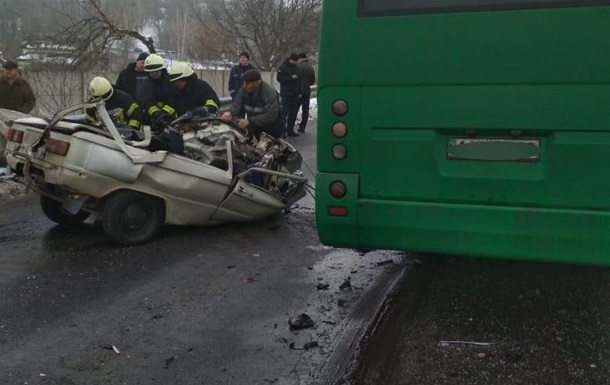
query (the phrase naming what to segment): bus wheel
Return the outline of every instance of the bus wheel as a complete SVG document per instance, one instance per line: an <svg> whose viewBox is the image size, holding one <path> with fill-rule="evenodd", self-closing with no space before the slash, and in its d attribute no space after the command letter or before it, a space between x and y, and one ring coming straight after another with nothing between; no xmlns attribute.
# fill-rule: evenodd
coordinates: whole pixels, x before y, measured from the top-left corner
<svg viewBox="0 0 610 385"><path fill-rule="evenodd" d="M145 194L128 190L124 190L113 193L107 200L102 211L102 225L105 233L114 240L123 245L128 246L145 243L154 238L160 230L164 222L164 205L161 199Z"/></svg>
<svg viewBox="0 0 610 385"><path fill-rule="evenodd" d="M72 214L62 209L62 202L53 199L43 195L40 195L40 205L43 212L48 219L60 225L71 226L79 225L88 218L90 214L82 210L75 214Z"/></svg>

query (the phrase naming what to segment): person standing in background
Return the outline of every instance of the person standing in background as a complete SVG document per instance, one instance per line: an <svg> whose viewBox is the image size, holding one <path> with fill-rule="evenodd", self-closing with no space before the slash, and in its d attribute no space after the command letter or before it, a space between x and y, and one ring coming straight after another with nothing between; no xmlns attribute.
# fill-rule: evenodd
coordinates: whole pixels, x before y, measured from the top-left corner
<svg viewBox="0 0 610 385"><path fill-rule="evenodd" d="M125 69L121 71L117 79L115 87L127 93L139 104L143 103L144 84L148 81L149 77L147 73L144 70L144 63L149 54L145 52L140 53L135 62L129 63Z"/></svg>
<svg viewBox="0 0 610 385"><path fill-rule="evenodd" d="M0 108L3 108L28 114L33 110L36 104L36 98L32 89L28 82L20 76L18 63L13 60L7 60L3 63L4 73L0 80Z"/></svg>
<svg viewBox="0 0 610 385"><path fill-rule="evenodd" d="M286 124L282 134L283 137L290 136L295 137L300 135L294 131L294 127L299 106L300 80L297 70L298 55L294 53L286 59L278 70L276 78L280 85L280 92L283 115L283 119Z"/></svg>
<svg viewBox="0 0 610 385"><path fill-rule="evenodd" d="M250 57L249 52L241 52L239 56L239 64L231 68L229 81L228 88L232 100L235 100L236 93L241 89L242 85L242 76L245 72L255 68L249 63Z"/></svg>
<svg viewBox="0 0 610 385"><path fill-rule="evenodd" d="M311 87L316 81L315 69L309 64L305 51L298 54L298 63L297 65L301 88L300 106L302 111L301 114L301 119L298 130L299 133L305 133L305 129L308 122L311 93Z"/></svg>

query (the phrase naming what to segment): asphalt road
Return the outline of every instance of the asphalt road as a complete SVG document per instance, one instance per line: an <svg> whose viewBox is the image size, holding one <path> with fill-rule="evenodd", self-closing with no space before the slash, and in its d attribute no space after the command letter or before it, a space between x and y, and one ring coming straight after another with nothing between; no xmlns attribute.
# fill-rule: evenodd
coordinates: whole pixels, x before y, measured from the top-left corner
<svg viewBox="0 0 610 385"><path fill-rule="evenodd" d="M166 227L161 237L148 245L125 248L110 243L99 227L91 223L71 231L49 222L41 213L34 195L13 199L0 198L0 385L35 384L74 385L170 384L407 385L610 385L610 269L606 268L409 254L381 251L365 253L322 246L315 234L313 200L309 196L288 214L280 214L256 223L210 227ZM309 130L307 135L292 139L305 158L304 172L312 181L315 168L315 131ZM311 317L315 326L301 330L289 330L288 319L304 313Z"/></svg>
<svg viewBox="0 0 610 385"><path fill-rule="evenodd" d="M371 334L365 337L355 371L349 382L353 385L391 384L402 385L610 385L610 272L608 268L477 259L441 256L419 256L421 264L413 265L389 301Z"/></svg>
<svg viewBox="0 0 610 385"><path fill-rule="evenodd" d="M408 260L401 252L376 252L363 255L351 250L327 248L321 245L315 231L312 197L306 197L293 211L251 224L231 224L208 228L194 227L166 227L161 237L150 244L125 248L111 244L96 224L89 223L78 229L69 230L55 225L44 217L38 206L36 195L0 201L0 384L112 385L127 384L328 384L340 381L352 366L353 354L362 335L391 287L401 277ZM315 165L315 132L310 129L308 134L292 140L304 155L306 175L311 178ZM304 312L314 321L314 327L290 331L288 320Z"/></svg>

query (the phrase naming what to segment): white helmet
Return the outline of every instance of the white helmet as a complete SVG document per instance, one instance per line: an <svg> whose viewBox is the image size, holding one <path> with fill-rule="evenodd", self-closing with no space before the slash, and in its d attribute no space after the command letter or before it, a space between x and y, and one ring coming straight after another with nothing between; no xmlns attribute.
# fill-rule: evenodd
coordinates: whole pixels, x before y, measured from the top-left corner
<svg viewBox="0 0 610 385"><path fill-rule="evenodd" d="M180 79L189 77L195 73L192 68L188 63L184 62L177 62L168 70L170 80L175 81Z"/></svg>
<svg viewBox="0 0 610 385"><path fill-rule="evenodd" d="M149 72L157 71L162 69L164 65L164 61L163 60L159 55L155 54L151 54L145 59L144 64L144 71Z"/></svg>
<svg viewBox="0 0 610 385"><path fill-rule="evenodd" d="M106 100L112 96L113 92L113 88L109 81L105 78L99 76L92 79L89 86L89 92L93 99L97 101L101 99Z"/></svg>

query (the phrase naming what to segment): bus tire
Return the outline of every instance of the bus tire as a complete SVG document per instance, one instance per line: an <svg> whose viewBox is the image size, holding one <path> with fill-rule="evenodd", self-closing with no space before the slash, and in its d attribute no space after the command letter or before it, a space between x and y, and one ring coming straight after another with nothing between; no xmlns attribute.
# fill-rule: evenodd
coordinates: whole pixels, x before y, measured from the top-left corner
<svg viewBox="0 0 610 385"><path fill-rule="evenodd" d="M87 219L90 215L89 213L82 210L75 214L72 214L62 209L62 202L53 199L43 195L40 195L40 205L43 212L48 219L60 225L69 226L75 226L79 225Z"/></svg>
<svg viewBox="0 0 610 385"><path fill-rule="evenodd" d="M162 200L153 196L138 192L129 190L122 190L112 194L105 202L102 212L102 226L106 234L111 238L118 243L126 246L130 246L145 243L153 239L159 232L164 222L165 208Z"/></svg>

